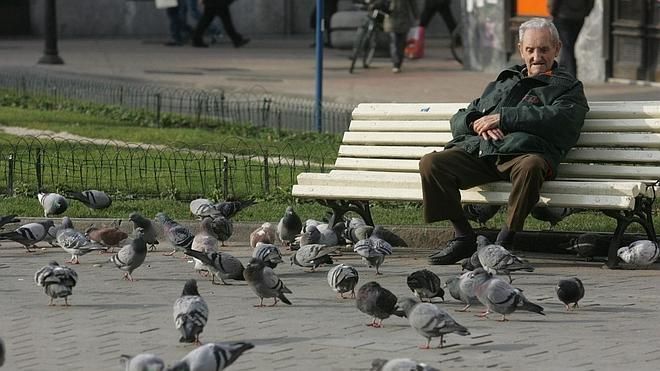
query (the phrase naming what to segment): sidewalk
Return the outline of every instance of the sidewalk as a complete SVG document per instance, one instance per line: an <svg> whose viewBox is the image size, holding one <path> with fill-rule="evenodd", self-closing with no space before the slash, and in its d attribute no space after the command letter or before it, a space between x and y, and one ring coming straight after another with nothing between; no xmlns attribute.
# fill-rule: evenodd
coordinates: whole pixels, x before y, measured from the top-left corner
<svg viewBox="0 0 660 371"><path fill-rule="evenodd" d="M226 41L206 49L188 47L166 47L156 40L59 40L59 53L66 63L61 66L36 65L36 61L42 56L43 40L0 40L0 68L11 66L31 66L36 69L104 78L137 80L152 83L208 89L225 89L229 91L258 91L315 99L315 50L309 47L310 39L297 37L288 39L274 39L254 40L244 48L234 49ZM461 70L462 66L453 60L446 39L431 39L427 44L427 55L422 60L405 61L402 74L392 74L389 58L376 58L372 67L367 70L358 67L353 75L347 73L349 50L326 49L324 61L324 100L353 104L364 102L467 102L477 97L488 82L494 78L494 74ZM631 85L622 83L586 84L586 95L591 100L660 100L660 87Z"/></svg>

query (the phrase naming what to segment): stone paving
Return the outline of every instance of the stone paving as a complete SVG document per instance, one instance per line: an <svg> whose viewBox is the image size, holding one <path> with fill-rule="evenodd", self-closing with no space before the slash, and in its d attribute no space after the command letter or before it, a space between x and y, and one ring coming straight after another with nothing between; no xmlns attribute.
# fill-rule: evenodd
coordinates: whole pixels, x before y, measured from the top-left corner
<svg viewBox="0 0 660 371"><path fill-rule="evenodd" d="M242 281L229 286L214 285L192 271L192 264L185 259L162 256L169 249L161 244L157 252L150 252L144 265L134 272L135 283L121 280L122 272L109 265L98 267L110 256L93 253L81 257L82 264L73 267L79 273L79 282L70 298L71 307L47 307L48 298L32 279L35 271L53 259L63 263L69 256L59 248L48 247L29 255L18 244L3 242L0 248L0 274L2 278L0 334L7 347L6 370L120 370L119 355L146 352L158 354L169 364L185 355L194 347L178 343L179 335L173 325L172 304L179 295L186 279L197 277L201 294L209 304L210 318L201 338L203 342L246 340L257 345L228 369L237 370L368 370L373 358L409 357L442 369L577 370L655 370L660 359L660 322L658 317L660 273L655 266L647 270L625 271L603 270L600 263L587 263L563 256L526 253L537 268L536 272L516 274L514 284L524 290L527 297L545 307L546 317L526 312L514 313L506 323L496 321L497 315L485 320L474 317L480 306L467 313L453 312L462 306L449 296L439 305L451 311L456 320L471 330L471 336L448 335L445 349L420 350L425 340L409 327L407 320L395 317L385 320L383 329L367 328L370 318L356 309L354 299L338 300L326 282L327 266L312 274L299 267L283 264L274 269L294 294L287 295L294 304L254 309L259 300ZM430 268L444 280L459 273L460 266L427 266L425 258L429 251L424 249L399 248L387 259L381 269L384 275L378 277L348 248L335 261L354 265L360 272L360 285L374 279L400 297L412 295L404 282L407 274L418 268ZM586 295L579 310L567 312L554 295L554 285L561 276L578 275L586 286ZM234 237L225 249L246 263L251 253L248 244Z"/></svg>

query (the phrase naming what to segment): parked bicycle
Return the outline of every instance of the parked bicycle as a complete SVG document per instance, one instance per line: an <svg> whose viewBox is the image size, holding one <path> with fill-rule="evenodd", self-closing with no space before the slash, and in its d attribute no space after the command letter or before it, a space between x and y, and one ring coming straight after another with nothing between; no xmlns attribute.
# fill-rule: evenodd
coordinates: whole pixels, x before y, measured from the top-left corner
<svg viewBox="0 0 660 371"><path fill-rule="evenodd" d="M364 0L363 6L368 12L362 24L357 31L352 50L351 60L349 73L353 73L357 59L362 56L362 62L363 68L368 68L372 61L376 50L377 42L377 34L383 31L383 22L386 15L387 5L389 2L381 0Z"/></svg>

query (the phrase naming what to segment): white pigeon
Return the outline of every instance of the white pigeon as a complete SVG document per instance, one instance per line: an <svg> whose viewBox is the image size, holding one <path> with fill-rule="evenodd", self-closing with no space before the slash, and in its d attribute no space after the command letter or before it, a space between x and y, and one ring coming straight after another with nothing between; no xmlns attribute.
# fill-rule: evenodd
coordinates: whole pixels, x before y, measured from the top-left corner
<svg viewBox="0 0 660 371"><path fill-rule="evenodd" d="M649 240L639 240L631 243L630 245L619 248L616 255L625 263L638 266L642 266L649 265L655 262L660 254L660 249L657 243Z"/></svg>
<svg viewBox="0 0 660 371"><path fill-rule="evenodd" d="M40 192L37 196L40 203L44 211L44 217L48 218L51 215L58 215L63 213L68 209L68 204L64 196L56 193L48 193Z"/></svg>
<svg viewBox="0 0 660 371"><path fill-rule="evenodd" d="M208 216L220 214L213 207L213 203L211 200L204 198L199 198L191 201L189 206L191 214L195 216L200 218L204 216Z"/></svg>

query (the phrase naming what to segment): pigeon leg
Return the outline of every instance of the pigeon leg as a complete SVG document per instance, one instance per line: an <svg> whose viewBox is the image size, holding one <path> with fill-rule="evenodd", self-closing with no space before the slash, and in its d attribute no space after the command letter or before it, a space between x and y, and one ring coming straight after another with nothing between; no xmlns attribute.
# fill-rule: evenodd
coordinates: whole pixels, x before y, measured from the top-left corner
<svg viewBox="0 0 660 371"><path fill-rule="evenodd" d="M155 245L156 244L151 244L148 249L150 251L156 251L157 249Z"/></svg>
<svg viewBox="0 0 660 371"><path fill-rule="evenodd" d="M457 309L454 311L459 312L466 312L471 306L471 304L467 304L464 308L460 309Z"/></svg>
<svg viewBox="0 0 660 371"><path fill-rule="evenodd" d="M258 305L254 305L254 307L264 307L263 302L263 298L260 298L260 303Z"/></svg>
<svg viewBox="0 0 660 371"><path fill-rule="evenodd" d="M578 302L575 302L573 306L573 309L579 308Z"/></svg>
<svg viewBox="0 0 660 371"><path fill-rule="evenodd" d="M274 301L272 305L270 305L270 307L274 307L278 302L278 299L276 298L274 298Z"/></svg>
<svg viewBox="0 0 660 371"><path fill-rule="evenodd" d="M481 318L488 319L488 314L490 314L490 311L488 310L485 311L479 314L475 315L476 316Z"/></svg>
<svg viewBox="0 0 660 371"><path fill-rule="evenodd" d="M68 297L65 297L64 299L65 303L64 306L70 306L72 305L68 303Z"/></svg>
<svg viewBox="0 0 660 371"><path fill-rule="evenodd" d="M506 319L505 315L502 315L502 318L497 321L503 322L508 321L510 320Z"/></svg>
<svg viewBox="0 0 660 371"><path fill-rule="evenodd" d="M355 294L354 288L351 292L350 298L355 299L356 295Z"/></svg>
<svg viewBox="0 0 660 371"><path fill-rule="evenodd" d="M25 249L26 249L26 253L31 253L34 251L30 250L30 249L28 245L24 245ZM31 246L36 248L36 246L34 245Z"/></svg>
<svg viewBox="0 0 660 371"><path fill-rule="evenodd" d="M445 341L444 339L444 335L442 334L440 336L440 340L439 347L441 350L444 346Z"/></svg>
<svg viewBox="0 0 660 371"><path fill-rule="evenodd" d="M51 297L49 301L48 307L49 306L54 306L55 304L53 302L53 298Z"/></svg>
<svg viewBox="0 0 660 371"><path fill-rule="evenodd" d="M215 285L221 285L221 283L216 282L215 279L215 275L216 274L212 275L212 284Z"/></svg>
<svg viewBox="0 0 660 371"><path fill-rule="evenodd" d="M365 325L371 327L376 327L376 324L375 326L377 319L374 317L373 317L371 322Z"/></svg>
<svg viewBox="0 0 660 371"><path fill-rule="evenodd" d="M221 241L221 247L225 247L226 246L224 242L225 241Z"/></svg>
<svg viewBox="0 0 660 371"><path fill-rule="evenodd" d="M346 299L343 294L344 293L337 293L337 299Z"/></svg>
<svg viewBox="0 0 660 371"><path fill-rule="evenodd" d="M379 266L376 266L376 275L382 275L382 273L380 273L379 268Z"/></svg>
<svg viewBox="0 0 660 371"><path fill-rule="evenodd" d="M197 346L201 346L202 344L203 343L199 340L199 336L198 334L195 338L195 341L192 343Z"/></svg>
<svg viewBox="0 0 660 371"><path fill-rule="evenodd" d="M509 279L509 280L510 285L513 281L512 277L511 276L510 272L507 272L507 275Z"/></svg>
<svg viewBox="0 0 660 371"><path fill-rule="evenodd" d="M430 349L430 343L431 339L430 337L425 340L427 340L425 345L421 345L420 344L419 349Z"/></svg>
<svg viewBox="0 0 660 371"><path fill-rule="evenodd" d="M571 309L570 304L565 304L566 309L567 313L569 311L571 311Z"/></svg>

